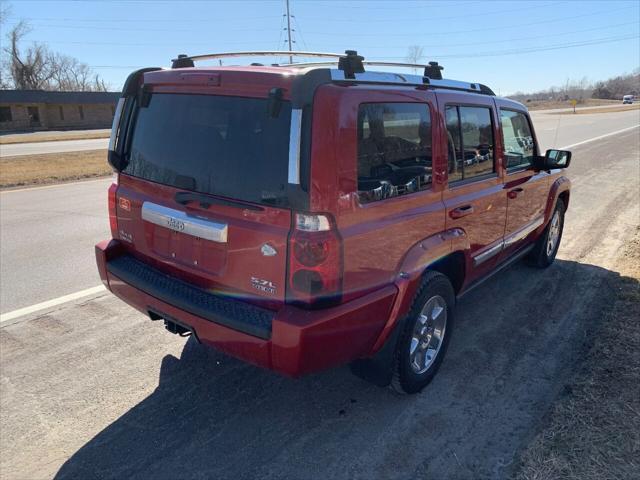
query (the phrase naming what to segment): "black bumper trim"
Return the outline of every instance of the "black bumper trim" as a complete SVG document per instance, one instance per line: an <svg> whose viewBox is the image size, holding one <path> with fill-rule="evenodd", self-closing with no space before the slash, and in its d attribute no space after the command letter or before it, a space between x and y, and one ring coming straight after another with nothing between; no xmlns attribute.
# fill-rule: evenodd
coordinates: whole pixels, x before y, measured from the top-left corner
<svg viewBox="0 0 640 480"><path fill-rule="evenodd" d="M270 339L272 322L276 312L238 300L224 297L210 293L205 290L165 274L139 260L129 255L124 255L107 262L107 268L108 272L130 285L160 300L204 319L247 334L264 339Z"/></svg>

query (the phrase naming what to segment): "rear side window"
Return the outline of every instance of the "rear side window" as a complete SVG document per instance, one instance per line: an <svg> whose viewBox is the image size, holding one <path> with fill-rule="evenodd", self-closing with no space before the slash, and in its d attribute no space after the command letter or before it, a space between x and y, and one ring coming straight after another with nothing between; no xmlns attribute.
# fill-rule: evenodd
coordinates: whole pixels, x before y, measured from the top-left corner
<svg viewBox="0 0 640 480"><path fill-rule="evenodd" d="M359 105L357 132L358 138L358 190L361 203L374 201L406 194L426 189L431 185L432 137L429 105L413 103L374 103Z"/></svg>
<svg viewBox="0 0 640 480"><path fill-rule="evenodd" d="M284 102L278 116L274 118L267 112L267 99L259 99L205 95L167 94L153 94L147 107L136 109L129 151L128 164L123 173L173 187L253 202L277 203L283 198L288 178L288 156L291 109L290 102Z"/></svg>
<svg viewBox="0 0 640 480"><path fill-rule="evenodd" d="M491 109L484 107L454 106L446 106L445 115L447 131L449 183L460 181L495 173L494 158L494 139Z"/></svg>
<svg viewBox="0 0 640 480"><path fill-rule="evenodd" d="M514 111L505 110L501 110L501 122L505 153L505 165L507 169L515 169L524 168L532 165L535 152L535 144L528 119L523 113Z"/></svg>

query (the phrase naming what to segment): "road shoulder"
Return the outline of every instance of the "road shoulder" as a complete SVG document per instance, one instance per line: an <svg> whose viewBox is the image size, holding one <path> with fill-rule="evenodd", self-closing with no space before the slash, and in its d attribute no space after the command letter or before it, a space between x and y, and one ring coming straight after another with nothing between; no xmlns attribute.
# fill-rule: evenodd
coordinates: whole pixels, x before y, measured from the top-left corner
<svg viewBox="0 0 640 480"><path fill-rule="evenodd" d="M594 329L585 331L585 354L572 381L566 385L543 421L541 430L521 453L516 479L527 480L557 478L583 480L610 478L625 479L637 478L640 454L640 397L638 393L638 379L640 375L640 249L640 233L637 229L635 237L626 245L618 264L620 275L610 281L609 291L613 292L613 298L602 298L611 305L605 312L605 317Z"/></svg>

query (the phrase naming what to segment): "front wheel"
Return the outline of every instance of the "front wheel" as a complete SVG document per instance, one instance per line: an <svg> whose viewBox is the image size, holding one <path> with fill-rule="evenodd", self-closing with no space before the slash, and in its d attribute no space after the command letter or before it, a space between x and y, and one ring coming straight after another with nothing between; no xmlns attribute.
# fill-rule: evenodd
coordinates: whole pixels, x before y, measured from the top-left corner
<svg viewBox="0 0 640 480"><path fill-rule="evenodd" d="M455 299L453 288L447 277L437 272L427 272L416 295L413 305L396 348L394 372L391 387L401 393L418 393L433 379L443 360L453 328L453 310Z"/></svg>
<svg viewBox="0 0 640 480"><path fill-rule="evenodd" d="M528 258L528 263L533 266L540 268L545 268L549 266L554 262L560 243L562 237L564 222L565 206L563 200L558 198L555 209L547 227L544 232L536 242Z"/></svg>

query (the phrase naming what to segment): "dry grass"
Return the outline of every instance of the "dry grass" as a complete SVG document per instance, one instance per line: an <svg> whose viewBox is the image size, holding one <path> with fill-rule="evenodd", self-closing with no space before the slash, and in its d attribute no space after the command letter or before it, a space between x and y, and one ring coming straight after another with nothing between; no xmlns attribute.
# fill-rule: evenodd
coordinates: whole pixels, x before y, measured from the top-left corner
<svg viewBox="0 0 640 480"><path fill-rule="evenodd" d="M640 103L623 105L622 104L605 108L590 108L576 109L575 114L591 114L606 113L627 111L636 110L640 109ZM573 112L555 112L551 114L558 115L573 115Z"/></svg>
<svg viewBox="0 0 640 480"><path fill-rule="evenodd" d="M621 263L621 276L612 282L616 295L605 299L612 308L603 321L603 328L597 333L581 368L573 383L565 388L564 394L552 408L548 423L522 454L520 468L516 477L521 480L573 479L578 480L635 479L640 478L640 252L640 235L636 231L636 237L626 249Z"/></svg>
<svg viewBox="0 0 640 480"><path fill-rule="evenodd" d="M46 142L51 141L74 140L96 139L103 138L109 138L110 134L110 129L104 129L102 130L72 132L74 131L64 132L59 132L27 134L4 135L0 137L0 145L24 143Z"/></svg>
<svg viewBox="0 0 640 480"><path fill-rule="evenodd" d="M545 100L535 100L537 101L525 102L524 103L529 110L544 110L549 109L572 108L571 102L567 101ZM587 107L610 105L621 105L621 100L590 99L585 99L576 105L576 109Z"/></svg>
<svg viewBox="0 0 640 480"><path fill-rule="evenodd" d="M5 157L0 158L0 188L29 185L53 183L109 175L112 171L107 162L107 150L84 151Z"/></svg>

